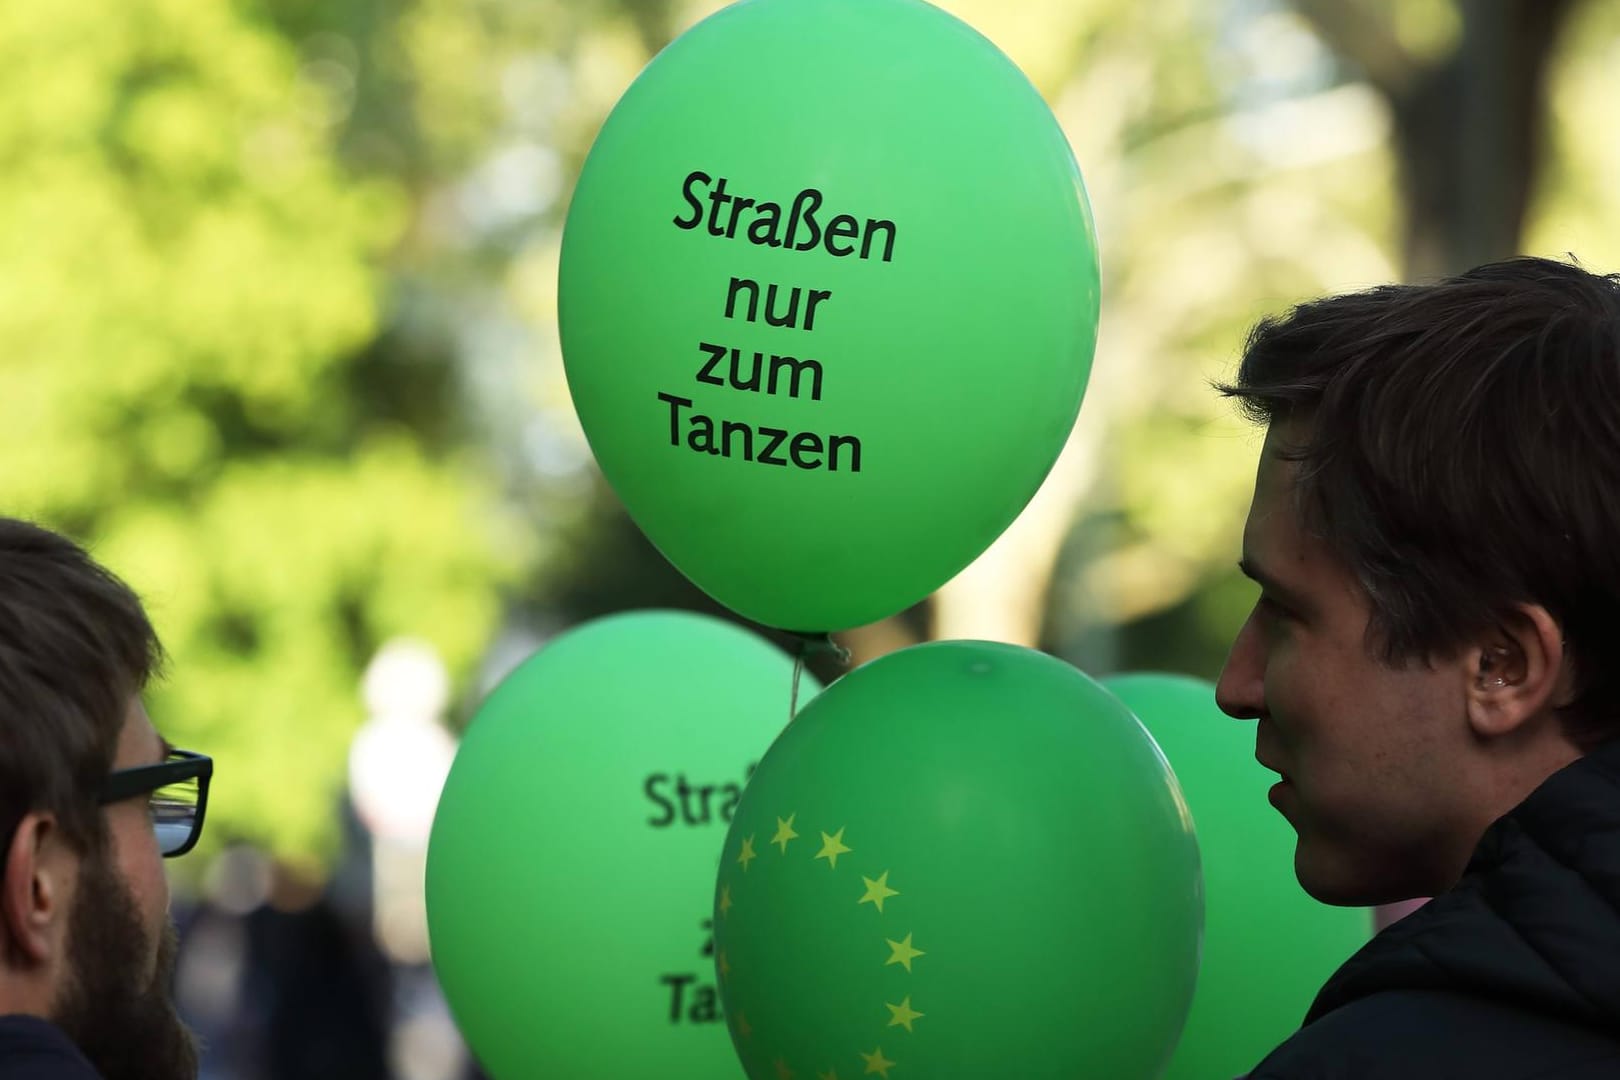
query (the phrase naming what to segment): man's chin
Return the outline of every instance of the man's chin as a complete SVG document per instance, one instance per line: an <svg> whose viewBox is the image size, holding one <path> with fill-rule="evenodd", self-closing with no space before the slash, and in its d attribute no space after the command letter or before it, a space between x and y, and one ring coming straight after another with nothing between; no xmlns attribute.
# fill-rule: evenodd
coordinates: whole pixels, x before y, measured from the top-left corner
<svg viewBox="0 0 1620 1080"><path fill-rule="evenodd" d="M93 860L85 862L69 926L69 972L51 1017L76 1044L106 1080L194 1080L198 1073L198 1053L195 1038L180 1020L169 992L179 943L172 923L165 927L154 954L151 932L144 927L129 891L110 868Z"/></svg>
<svg viewBox="0 0 1620 1080"><path fill-rule="evenodd" d="M167 1044L158 1060L170 1062L175 1076L190 1080L199 1074L199 1048L196 1036L182 1021L174 1003L172 991L178 951L178 933L172 921L166 924L160 944L153 981L147 992L147 999L160 1017L155 1018L156 1026L164 1033Z"/></svg>
<svg viewBox="0 0 1620 1080"><path fill-rule="evenodd" d="M1355 860L1327 850L1325 845L1302 834L1296 846L1295 872L1302 889L1315 900L1327 905L1369 908L1432 896L1413 882L1395 879L1386 873L1382 874L1372 868L1372 860Z"/></svg>
<svg viewBox="0 0 1620 1080"><path fill-rule="evenodd" d="M180 1019L169 992L171 963L159 963L155 978L142 990L124 989L119 993L107 993L108 987L87 988L83 982L63 1000L57 1022L106 1080L195 1080L199 1070L199 1054L196 1038Z"/></svg>
<svg viewBox="0 0 1620 1080"><path fill-rule="evenodd" d="M1369 899L1370 883L1365 875L1355 872L1347 860L1334 857L1320 842L1301 832L1296 846L1295 861L1295 872L1302 889L1316 901L1333 906L1369 906L1380 901Z"/></svg>

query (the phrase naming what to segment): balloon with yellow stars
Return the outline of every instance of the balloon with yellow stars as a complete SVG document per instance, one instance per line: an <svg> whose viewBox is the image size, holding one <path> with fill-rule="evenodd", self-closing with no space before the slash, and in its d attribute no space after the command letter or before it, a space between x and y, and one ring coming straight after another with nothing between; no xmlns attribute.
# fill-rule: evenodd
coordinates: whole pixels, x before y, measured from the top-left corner
<svg viewBox="0 0 1620 1080"><path fill-rule="evenodd" d="M1026 648L977 642L943 642L904 650L857 669L807 705L764 757L731 823L716 890L717 974L732 1040L750 1080L1002 1080L1073 1080L1077 1077L1149 1080L1164 1066L1184 1022L1194 986L1202 918L1202 884L1191 821L1173 775L1151 738L1120 701L1071 666Z"/></svg>

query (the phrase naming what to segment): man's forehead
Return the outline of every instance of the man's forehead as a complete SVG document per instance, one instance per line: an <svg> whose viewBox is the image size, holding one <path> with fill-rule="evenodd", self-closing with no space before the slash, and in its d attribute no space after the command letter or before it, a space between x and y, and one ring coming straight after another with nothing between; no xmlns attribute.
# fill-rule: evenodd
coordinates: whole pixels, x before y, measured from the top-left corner
<svg viewBox="0 0 1620 1080"><path fill-rule="evenodd" d="M166 759L171 748L167 742L156 730L139 696L133 698L126 711L125 722L121 731L117 755L117 767L129 767L133 765L156 763Z"/></svg>
<svg viewBox="0 0 1620 1080"><path fill-rule="evenodd" d="M1300 448L1303 433L1300 425L1281 424L1270 429L1258 463L1254 496L1243 533L1242 564L1251 577L1299 597L1304 592L1320 590L1358 592L1357 580L1323 536L1309 525L1298 482L1301 466L1292 453Z"/></svg>
<svg viewBox="0 0 1620 1080"><path fill-rule="evenodd" d="M1298 485L1300 465L1290 452L1299 447L1299 430L1285 425L1273 425L1269 431L1258 461L1254 494L1244 529L1242 553L1245 564L1264 570L1271 578L1282 579L1333 571L1338 563L1322 538L1307 528Z"/></svg>
<svg viewBox="0 0 1620 1080"><path fill-rule="evenodd" d="M1274 427L1268 434L1258 459L1254 492L1244 532L1244 545L1246 554L1253 547L1262 546L1264 537L1281 526L1284 531L1297 531L1299 523L1296 490L1298 463L1285 457L1285 449L1292 443L1285 437L1277 435Z"/></svg>

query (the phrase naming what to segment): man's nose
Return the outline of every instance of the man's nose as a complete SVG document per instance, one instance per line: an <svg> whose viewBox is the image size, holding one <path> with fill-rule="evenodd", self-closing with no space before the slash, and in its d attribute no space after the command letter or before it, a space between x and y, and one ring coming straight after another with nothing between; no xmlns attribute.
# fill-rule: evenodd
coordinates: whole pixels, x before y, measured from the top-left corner
<svg viewBox="0 0 1620 1080"><path fill-rule="evenodd" d="M1232 718L1250 720L1260 718L1264 712L1264 652L1252 614L1241 628L1232 645L1217 682L1215 696L1218 707Z"/></svg>

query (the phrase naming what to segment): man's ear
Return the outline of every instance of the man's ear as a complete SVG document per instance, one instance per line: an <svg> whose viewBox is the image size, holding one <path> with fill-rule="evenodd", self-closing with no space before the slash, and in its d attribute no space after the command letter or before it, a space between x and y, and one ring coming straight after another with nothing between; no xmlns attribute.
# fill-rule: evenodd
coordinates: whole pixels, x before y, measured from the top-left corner
<svg viewBox="0 0 1620 1080"><path fill-rule="evenodd" d="M1565 703L1573 681L1561 628L1546 609L1539 605L1521 605L1466 653L1467 708L1470 727L1482 738L1503 737L1523 730L1531 721Z"/></svg>
<svg viewBox="0 0 1620 1080"><path fill-rule="evenodd" d="M69 877L74 861L54 814L33 811L21 819L4 853L3 878L0 882L0 928L4 931L5 959L14 966L29 967L47 963L60 937L60 923L65 919Z"/></svg>

